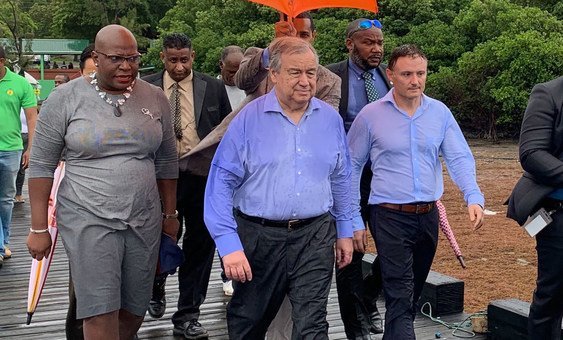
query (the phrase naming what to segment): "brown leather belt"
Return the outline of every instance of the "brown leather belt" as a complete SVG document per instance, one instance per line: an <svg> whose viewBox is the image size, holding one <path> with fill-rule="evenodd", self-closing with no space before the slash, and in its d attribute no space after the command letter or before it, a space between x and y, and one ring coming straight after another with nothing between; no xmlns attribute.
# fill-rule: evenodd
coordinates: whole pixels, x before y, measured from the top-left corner
<svg viewBox="0 0 563 340"><path fill-rule="evenodd" d="M412 204L400 204L384 203L378 204L378 206L393 210L409 213L416 214L425 214L431 211L435 206L435 202L424 202L426 203Z"/></svg>

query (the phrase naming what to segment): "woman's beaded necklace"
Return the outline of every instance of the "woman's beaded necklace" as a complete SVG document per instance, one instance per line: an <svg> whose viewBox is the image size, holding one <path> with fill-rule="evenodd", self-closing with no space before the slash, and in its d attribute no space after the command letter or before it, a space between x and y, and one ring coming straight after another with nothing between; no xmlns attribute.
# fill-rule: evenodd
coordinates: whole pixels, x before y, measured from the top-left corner
<svg viewBox="0 0 563 340"><path fill-rule="evenodd" d="M108 95L107 92L101 90L98 85L98 81L96 77L96 72L90 75L91 79L90 83L98 93L101 99L107 103L115 108L114 113L115 117L121 117L122 113L120 108L131 95L135 81L132 82L130 86L127 87L125 92L121 94L124 98L117 99L115 103Z"/></svg>

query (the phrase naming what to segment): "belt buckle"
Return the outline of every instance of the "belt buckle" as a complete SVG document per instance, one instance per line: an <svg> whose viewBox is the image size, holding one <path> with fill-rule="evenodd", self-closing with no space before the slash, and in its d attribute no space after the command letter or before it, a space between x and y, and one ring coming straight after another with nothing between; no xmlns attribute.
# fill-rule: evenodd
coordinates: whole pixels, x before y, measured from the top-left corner
<svg viewBox="0 0 563 340"><path fill-rule="evenodd" d="M431 210L429 209L428 208L428 204L417 204L416 206L416 210L415 214L424 214L425 212L425 210Z"/></svg>
<svg viewBox="0 0 563 340"><path fill-rule="evenodd" d="M294 220L289 220L288 223L288 230L292 230L292 226L298 223L299 223L300 220L298 219L292 219Z"/></svg>

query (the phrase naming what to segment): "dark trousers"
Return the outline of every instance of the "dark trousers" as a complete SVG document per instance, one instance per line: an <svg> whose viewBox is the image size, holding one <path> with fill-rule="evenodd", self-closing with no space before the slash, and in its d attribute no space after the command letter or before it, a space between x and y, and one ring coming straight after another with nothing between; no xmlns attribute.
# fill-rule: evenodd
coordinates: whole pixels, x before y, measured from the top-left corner
<svg viewBox="0 0 563 340"><path fill-rule="evenodd" d="M354 251L352 261L350 264L342 269L336 269L336 281L339 305L341 317L344 325L346 335L348 339L369 339L371 322L370 315L378 310L376 303L381 291L381 276L378 261L373 263L371 276L365 283L362 272L362 259L364 254ZM363 170L360 182L360 194L361 198L360 202L362 218L364 222L369 221L369 210L368 201L372 176L371 169L366 165Z"/></svg>
<svg viewBox="0 0 563 340"><path fill-rule="evenodd" d="M336 235L336 228L332 217L326 214L307 225L294 230L289 230L285 228L267 227L236 217L238 232L253 274L253 279L244 283L234 282L235 287L233 296L227 307L227 318L229 338L235 340L263 340L270 324L287 294L292 306L292 318L293 322L292 339L328 339L328 326L326 309L334 265L334 246Z"/></svg>
<svg viewBox="0 0 563 340"><path fill-rule="evenodd" d="M65 328L66 338L69 340L80 340L84 339L83 332L83 319L76 319L76 309L77 305L75 292L70 270L69 266L69 306L65 323Z"/></svg>
<svg viewBox="0 0 563 340"><path fill-rule="evenodd" d="M20 162L20 166L16 179L16 195L22 195L24 181L25 181L25 169L22 164L23 158L23 151L24 153L26 149L27 151L28 143L28 133L22 133L21 135L23 143L23 147L22 158Z"/></svg>
<svg viewBox="0 0 563 340"><path fill-rule="evenodd" d="M416 303L420 296L431 266L437 248L439 218L438 211L435 207L429 212L425 214L413 214L392 210L375 205L371 207L370 227L374 236L380 260L386 308L384 340L393 339L410 340L415 338L413 323L417 310Z"/></svg>
<svg viewBox="0 0 563 340"><path fill-rule="evenodd" d="M207 177L194 175L187 172L180 172L177 189L177 207L181 227L185 225L185 232L183 236L183 248L185 259L184 263L180 266L178 274L179 288L178 311L173 314L172 321L175 325L181 325L190 320L199 318L200 308L206 297L207 290L215 251L215 245L204 223L203 212L204 195Z"/></svg>
<svg viewBox="0 0 563 340"><path fill-rule="evenodd" d="M538 268L537 285L534 292L528 320L528 331L530 340L551 340L562 339L561 334L561 328L563 313L563 210L559 209L553 216L553 222L549 225L536 236L536 248L538 256Z"/></svg>
<svg viewBox="0 0 563 340"><path fill-rule="evenodd" d="M381 274L377 258L372 265L372 275L364 279L362 271L362 259L365 254L354 251L352 261L349 265L341 269L336 269L336 278L338 298L341 317L344 325L346 335L348 339L369 339L371 323L371 314L377 310L377 300L381 291Z"/></svg>

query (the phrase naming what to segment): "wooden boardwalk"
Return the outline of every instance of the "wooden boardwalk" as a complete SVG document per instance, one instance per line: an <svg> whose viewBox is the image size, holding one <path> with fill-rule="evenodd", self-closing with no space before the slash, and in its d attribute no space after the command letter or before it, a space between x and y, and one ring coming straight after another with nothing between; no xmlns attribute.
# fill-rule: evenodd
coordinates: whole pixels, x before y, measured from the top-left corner
<svg viewBox="0 0 563 340"><path fill-rule="evenodd" d="M14 254L12 259L6 260L0 271L0 339L65 339L64 325L68 303L68 264L62 243L59 238L48 279L38 308L29 326L25 325L28 283L31 260L25 242L28 232L30 217L29 202L15 206L12 225L11 248ZM223 295L219 264L216 261L211 276L207 298L201 309L200 323L209 331L210 339L227 339L225 308L229 298ZM172 335L172 326L170 318L176 308L175 303L178 297L176 275L170 277L167 286L168 307L164 318L156 320L147 315L138 335L140 339L182 339ZM430 320L420 314L415 321L417 340L435 339L436 332L441 332L442 338L452 339L451 330ZM340 318L335 288L333 284L328 303L328 320L330 325L329 334L330 339L345 339L344 329ZM459 314L441 318L446 322L459 322L465 319L465 315ZM372 335L373 340L381 339L381 335ZM479 335L472 339L485 339L484 335ZM383 302L379 304L383 312Z"/></svg>

